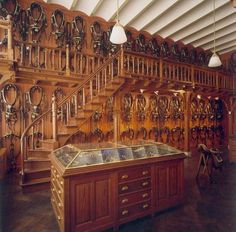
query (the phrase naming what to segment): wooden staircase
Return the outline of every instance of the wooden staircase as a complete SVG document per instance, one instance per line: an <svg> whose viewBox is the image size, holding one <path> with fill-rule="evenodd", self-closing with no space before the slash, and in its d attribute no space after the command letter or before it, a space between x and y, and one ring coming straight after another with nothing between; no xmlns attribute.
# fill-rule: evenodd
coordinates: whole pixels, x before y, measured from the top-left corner
<svg viewBox="0 0 236 232"><path fill-rule="evenodd" d="M72 135L79 131L82 126L90 119L94 112L103 106L107 99L115 93L123 84L125 80L122 75L122 66L123 62L122 60L123 50L120 50L117 54L109 58L91 74L61 102L57 104L54 97L52 101L52 107L29 125L23 133L21 139L21 156L22 160L21 165L21 187L31 187L48 186L50 179L50 162L48 156L53 150L64 145ZM36 130L35 128L41 128L46 124L47 121L47 127L51 127L51 136L42 135L43 139L39 140L36 147L34 138L31 137L31 144L29 144L29 136L33 134ZM58 114L58 109L66 109L66 115L61 121ZM82 102L79 106L75 100L78 93L82 93L83 97ZM43 133L43 129L37 132ZM71 109L75 113L71 114ZM50 120L46 120L49 116Z"/></svg>

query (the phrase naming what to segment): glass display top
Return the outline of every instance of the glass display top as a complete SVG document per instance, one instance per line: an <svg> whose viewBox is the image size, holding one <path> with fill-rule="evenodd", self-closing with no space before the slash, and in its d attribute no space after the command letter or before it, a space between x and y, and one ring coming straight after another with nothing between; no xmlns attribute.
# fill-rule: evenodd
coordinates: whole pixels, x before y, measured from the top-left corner
<svg viewBox="0 0 236 232"><path fill-rule="evenodd" d="M114 143L103 143L97 144L91 143L83 144L67 145L56 150L52 152L52 153L65 168L71 168L102 164L117 162L128 160L134 160L147 158L154 157L158 157L167 155L171 155L179 153L183 153L181 151L168 145L152 141L137 140L135 141L124 142Z"/></svg>

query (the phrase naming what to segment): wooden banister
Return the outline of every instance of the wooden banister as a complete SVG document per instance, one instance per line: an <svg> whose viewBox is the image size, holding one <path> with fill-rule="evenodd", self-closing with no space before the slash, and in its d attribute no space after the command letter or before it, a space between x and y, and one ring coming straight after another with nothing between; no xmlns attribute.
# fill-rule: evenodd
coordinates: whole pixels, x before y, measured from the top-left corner
<svg viewBox="0 0 236 232"><path fill-rule="evenodd" d="M29 131L33 130L34 126L41 122L42 119L47 117L47 116L52 114L53 118L52 119L53 139L56 140L57 138L57 110L65 104L70 103L70 101L78 92L82 90L83 92L83 96L85 96L86 86L90 86L91 96L90 96L92 99L94 88L93 90L93 85L91 85L93 78L100 74L103 69L106 68L111 65L112 66L114 60L118 59L120 64L117 71L117 76L121 75L121 71L123 68L123 63L121 63L121 59L122 49L121 49L114 55L109 58L104 62L92 73L77 87L67 96L60 102L56 104L55 96L54 98L53 96L52 107L50 108L45 112L39 116L23 131L21 138L21 175L24 176L24 162L27 157L26 137ZM83 101L83 105L85 105L85 97L84 97ZM69 117L68 113L67 116Z"/></svg>

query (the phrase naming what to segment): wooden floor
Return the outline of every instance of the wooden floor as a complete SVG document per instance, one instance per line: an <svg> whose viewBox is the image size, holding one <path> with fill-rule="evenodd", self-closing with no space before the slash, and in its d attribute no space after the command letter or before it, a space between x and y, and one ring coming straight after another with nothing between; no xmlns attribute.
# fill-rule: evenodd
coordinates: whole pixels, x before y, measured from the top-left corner
<svg viewBox="0 0 236 232"><path fill-rule="evenodd" d="M184 205L155 215L153 219L149 217L121 226L119 231L124 232L129 232L133 231L138 232L195 232L236 232L236 164L225 164L224 169L222 173L216 172L214 176L217 183L209 184L203 176L200 180L200 186L196 185L195 177L197 166L198 156L186 159L185 163L186 177L185 194L186 196ZM22 193L21 189L18 185L18 177L13 175L8 177L1 182L0 217L0 232L60 232L50 204L50 195L49 190L46 190L28 193Z"/></svg>

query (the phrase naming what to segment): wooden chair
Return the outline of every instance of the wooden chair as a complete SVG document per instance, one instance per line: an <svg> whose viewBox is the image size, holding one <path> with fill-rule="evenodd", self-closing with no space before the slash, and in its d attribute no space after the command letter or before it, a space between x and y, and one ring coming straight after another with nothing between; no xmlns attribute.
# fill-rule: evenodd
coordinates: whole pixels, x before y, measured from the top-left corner
<svg viewBox="0 0 236 232"><path fill-rule="evenodd" d="M202 174L206 174L209 179L210 182L212 182L212 168L219 169L221 172L223 164L223 160L221 156L221 151L220 151L217 149L210 149L204 144L199 144L198 147L198 151L200 154L199 162L198 165L198 169L196 178L198 179L199 175L202 169Z"/></svg>
<svg viewBox="0 0 236 232"><path fill-rule="evenodd" d="M208 163L213 160L211 158L212 155L210 149L209 150L205 144L199 144L197 149L200 154L199 162L198 165L198 169L196 177L198 180L199 175L202 169L202 174L206 174L210 181L212 181L211 175L212 173L212 163Z"/></svg>

